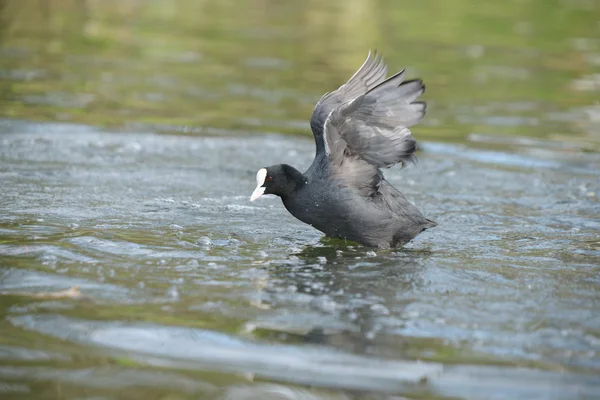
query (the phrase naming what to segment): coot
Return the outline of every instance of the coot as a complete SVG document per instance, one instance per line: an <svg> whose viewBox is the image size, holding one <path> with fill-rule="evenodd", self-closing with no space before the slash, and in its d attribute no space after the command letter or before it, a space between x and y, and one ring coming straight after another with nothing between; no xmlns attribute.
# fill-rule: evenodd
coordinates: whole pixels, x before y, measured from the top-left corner
<svg viewBox="0 0 600 400"><path fill-rule="evenodd" d="M355 241L372 247L389 248L404 244L426 229L436 226L435 222L426 218L396 189L385 179L380 169L399 164L403 167L415 161L416 142L408 128L418 123L425 114L426 103L415 100L426 90L421 80L404 80L404 70L386 79L387 67L380 55L369 53L367 59L349 81L336 90L326 94L319 100L312 114L310 123L316 144L316 156L305 174L286 164L275 165L260 169L256 176L257 186L249 200L254 201L265 193L280 196L287 210L297 218L329 236Z"/></svg>

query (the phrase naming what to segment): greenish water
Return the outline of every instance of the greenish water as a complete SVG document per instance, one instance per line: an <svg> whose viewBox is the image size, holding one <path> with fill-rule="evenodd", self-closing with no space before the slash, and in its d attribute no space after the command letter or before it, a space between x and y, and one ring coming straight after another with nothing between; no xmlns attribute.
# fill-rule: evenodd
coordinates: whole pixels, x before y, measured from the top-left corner
<svg viewBox="0 0 600 400"><path fill-rule="evenodd" d="M54 1L0 2L0 397L10 399L394 399L402 398L600 399L600 4L592 1L418 2L359 0L320 2L238 1ZM413 132L421 145L417 167L386 171L386 177L438 225L399 251L381 252L330 240L292 218L276 198L249 203L257 168L280 162L307 168L315 151L307 120L319 96L343 83L363 61L370 47L384 53L391 72L406 67L409 77L422 77L427 85L428 116ZM78 286L79 295L69 297L61 291Z"/></svg>
<svg viewBox="0 0 600 400"><path fill-rule="evenodd" d="M583 146L598 149L597 135L590 135L584 126L588 109L598 98L600 55L599 28L600 6L594 1L508 1L500 3L470 1L438 1L406 2L365 0L291 3L275 1L139 1L62 1L2 2L2 108L4 116L40 120L74 121L109 127L220 135L223 129L241 134L265 132L308 134L306 120L320 96L345 81L363 61L369 48L379 48L394 71L406 66L411 76L421 76L427 84L430 114L418 133L421 139L463 141L469 133L513 134L575 140Z"/></svg>

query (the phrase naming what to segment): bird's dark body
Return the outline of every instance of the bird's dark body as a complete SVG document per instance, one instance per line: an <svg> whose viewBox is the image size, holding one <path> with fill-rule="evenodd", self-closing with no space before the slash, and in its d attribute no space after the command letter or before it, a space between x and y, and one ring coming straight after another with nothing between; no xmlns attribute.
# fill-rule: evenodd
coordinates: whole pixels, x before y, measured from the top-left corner
<svg viewBox="0 0 600 400"><path fill-rule="evenodd" d="M275 194L280 196L286 209L298 219L312 226L328 236L356 241L368 246L390 248L406 243L427 228L435 227L436 223L426 218L396 189L384 178L379 168L388 168L395 164L407 165L415 160L416 143L407 127L417 124L425 114L425 102L414 101L426 90L421 80L404 81L404 70L385 80L387 69L381 58L370 54L364 64L348 82L337 90L323 96L315 108L311 117L311 128L315 137L316 149L315 159L304 175L291 166L283 164L262 168L257 175L257 187L251 201L263 194Z"/></svg>
<svg viewBox="0 0 600 400"><path fill-rule="evenodd" d="M282 201L287 210L296 218L322 232L327 236L359 242L369 246L383 248L392 248L406 243L427 228L435 226L435 222L428 220L396 189L384 179L380 183L379 190L374 195L367 197L361 196L356 189L347 187L343 181L331 180L325 169L319 166L319 160L315 160L316 168L311 167L304 175L307 183L297 188L294 196L282 197Z"/></svg>

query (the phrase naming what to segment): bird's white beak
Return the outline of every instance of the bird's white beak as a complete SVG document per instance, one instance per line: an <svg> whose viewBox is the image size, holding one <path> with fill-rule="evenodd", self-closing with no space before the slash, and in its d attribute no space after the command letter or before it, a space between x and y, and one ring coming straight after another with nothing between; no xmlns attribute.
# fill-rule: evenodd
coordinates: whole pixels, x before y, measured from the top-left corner
<svg viewBox="0 0 600 400"><path fill-rule="evenodd" d="M250 201L253 201L257 199L263 195L266 189L266 187L262 186L264 183L267 176L267 171L264 167L257 172L256 178L257 186L253 192L250 198Z"/></svg>
<svg viewBox="0 0 600 400"><path fill-rule="evenodd" d="M257 199L263 195L266 189L266 187L257 187L253 192L250 198L250 201L253 201Z"/></svg>

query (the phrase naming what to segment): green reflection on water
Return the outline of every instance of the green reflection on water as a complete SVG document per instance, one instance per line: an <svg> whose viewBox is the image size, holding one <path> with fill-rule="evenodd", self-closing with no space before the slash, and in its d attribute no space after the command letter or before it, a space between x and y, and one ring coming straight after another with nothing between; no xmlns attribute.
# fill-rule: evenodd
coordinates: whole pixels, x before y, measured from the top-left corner
<svg viewBox="0 0 600 400"><path fill-rule="evenodd" d="M378 48L387 58L391 71L407 66L411 77L422 77L428 86L429 114L423 125L415 128L417 139L463 141L471 132L555 138L579 142L584 149L599 150L600 141L580 118L582 108L592 106L600 96L597 88L578 88L576 82L599 71L600 45L599 36L600 3L532 0L506 2L354 0L283 2L274 0L252 1L32 1L0 0L0 116L33 120L62 120L130 130L146 129L197 134L272 132L310 135L307 121L317 99L344 82L363 61L369 48ZM229 298L217 286L206 295L184 296L173 305L128 304L124 305L75 303L71 309L58 311L63 315L98 320L122 320L209 329L239 335L244 313L251 313L248 299ZM85 367L111 365L136 368L138 360L90 353L89 348L46 338L1 322L0 345L27 348L52 348L74 358L67 366ZM502 360L485 354L475 354L432 339L391 337L382 350L397 349L396 356L449 363L502 364ZM158 248L170 238L139 228L112 233L119 239ZM5 314L25 308L42 313L59 312L26 297L0 296L0 310ZM47 241L67 247L64 231L52 237L24 239L23 234L3 235L0 244L18 243L33 246ZM303 342L306 338L261 327L247 336L291 343ZM145 283L147 292L164 297L177 273L169 270L158 273L163 280ZM37 257L10 257L10 265L16 269L50 272ZM216 385L245 380L236 375L197 371L191 376ZM221 294L225 309L234 309L234 315L222 315L192 307ZM104 282L136 291L139 275L118 274ZM72 266L69 273L93 282L98 272ZM559 370L563 366L524 360L520 365ZM355 346L350 335L331 335L343 348ZM194 243L201 234L195 230L179 240ZM79 231L80 235L102 237L104 231ZM547 252L546 248L522 253L538 257ZM260 244L246 244L246 251L256 253ZM149 398L144 390L129 398ZM63 383L55 391L69 394ZM43 393L42 388L33 387L33 393ZM186 398L185 392L169 398Z"/></svg>
<svg viewBox="0 0 600 400"><path fill-rule="evenodd" d="M233 2L229 1L118 2L114 1L39 1L23 2L7 0L2 2L0 115L31 120L67 120L109 127L209 134L254 132L309 133L307 121L317 99L325 92L344 82L363 60L369 48L378 48L387 58L391 71L407 66L411 77L422 77L428 86L426 98L430 103L430 113L423 126L415 129L420 139L461 141L471 132L579 139L583 146L597 150L598 140L581 126L581 108L592 105L598 97L598 88L585 80L600 68L594 60L600 51L598 36L599 2L531 1L482 2L472 0L407 2L390 0L314 1L284 3L273 0Z"/></svg>

